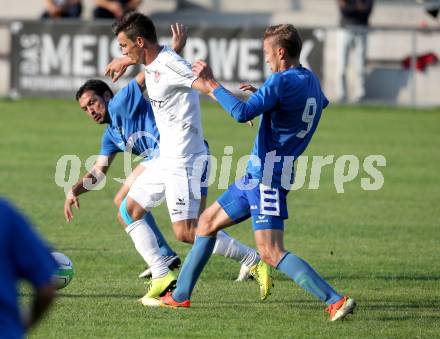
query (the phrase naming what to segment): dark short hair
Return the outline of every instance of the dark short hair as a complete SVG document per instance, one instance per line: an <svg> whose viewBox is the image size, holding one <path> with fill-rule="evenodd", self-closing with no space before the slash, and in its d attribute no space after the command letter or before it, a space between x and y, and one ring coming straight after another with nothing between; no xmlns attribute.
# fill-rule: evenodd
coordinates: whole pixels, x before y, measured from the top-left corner
<svg viewBox="0 0 440 339"><path fill-rule="evenodd" d="M132 11L125 14L121 19L117 21L112 25L112 29L113 33L117 36L120 32L124 32L130 40L134 41L139 36L147 40L152 43L157 43L158 41L156 31L154 24L150 18L140 13Z"/></svg>
<svg viewBox="0 0 440 339"><path fill-rule="evenodd" d="M293 25L289 24L279 24L281 25L269 26L264 33L264 40L270 38L274 38L279 47L284 48L291 57L295 58L299 58L302 47L302 40L297 30Z"/></svg>
<svg viewBox="0 0 440 339"><path fill-rule="evenodd" d="M113 97L113 93L110 87L104 81L95 79L91 79L91 80L86 81L77 91L75 96L77 101L78 101L83 94L85 92L91 90L95 92L98 95L102 97L104 96L105 92L109 92L111 97Z"/></svg>

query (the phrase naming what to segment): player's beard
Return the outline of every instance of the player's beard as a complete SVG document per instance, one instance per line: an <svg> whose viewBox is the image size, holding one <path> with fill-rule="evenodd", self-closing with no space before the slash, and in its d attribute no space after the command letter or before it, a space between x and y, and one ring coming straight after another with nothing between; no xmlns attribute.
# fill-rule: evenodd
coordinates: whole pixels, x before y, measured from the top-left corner
<svg viewBox="0 0 440 339"><path fill-rule="evenodd" d="M106 124L110 123L110 118L108 112L106 112L103 119L100 123L101 124Z"/></svg>

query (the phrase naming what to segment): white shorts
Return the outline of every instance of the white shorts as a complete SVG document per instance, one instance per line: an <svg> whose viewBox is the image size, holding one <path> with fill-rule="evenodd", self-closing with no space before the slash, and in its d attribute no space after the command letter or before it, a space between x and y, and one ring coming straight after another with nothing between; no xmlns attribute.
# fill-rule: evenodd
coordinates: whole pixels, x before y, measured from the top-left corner
<svg viewBox="0 0 440 339"><path fill-rule="evenodd" d="M206 157L203 162L203 157L193 157L193 160L187 159L184 161L169 161L159 157L142 163L145 169L136 179L130 189L128 196L134 200L143 208L148 212L154 207L159 205L166 199L169 213L172 222L183 220L197 219L199 213L201 194L201 190L200 186L203 170L206 166Z"/></svg>

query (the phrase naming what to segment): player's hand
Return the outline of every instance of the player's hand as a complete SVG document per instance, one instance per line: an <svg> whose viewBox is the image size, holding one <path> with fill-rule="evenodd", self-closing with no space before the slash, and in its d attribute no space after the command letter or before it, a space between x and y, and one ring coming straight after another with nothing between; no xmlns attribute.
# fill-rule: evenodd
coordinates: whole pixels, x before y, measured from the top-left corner
<svg viewBox="0 0 440 339"><path fill-rule="evenodd" d="M80 207L78 197L71 191L67 194L64 206L64 215L67 222L69 222L73 219L73 215L72 206L73 204L79 211Z"/></svg>
<svg viewBox="0 0 440 339"><path fill-rule="evenodd" d="M246 123L249 127L253 127L254 125L252 120L247 121Z"/></svg>
<svg viewBox="0 0 440 339"><path fill-rule="evenodd" d="M118 58L114 58L107 66L105 70L105 76L107 76L111 77L112 81L112 82L116 82L126 71L128 67L129 66L133 64L133 61L127 56L123 56L125 57Z"/></svg>
<svg viewBox="0 0 440 339"><path fill-rule="evenodd" d="M213 74L211 69L207 63L201 60L197 60L192 66L192 70L193 74L199 78L206 80L212 80L214 79Z"/></svg>
<svg viewBox="0 0 440 339"><path fill-rule="evenodd" d="M250 84L248 83L241 83L239 87L240 90L245 91L249 91L253 93L257 91L257 88L256 88Z"/></svg>
<svg viewBox="0 0 440 339"><path fill-rule="evenodd" d="M171 48L175 50L176 53L180 54L182 51L186 43L187 39L187 30L185 26L183 24L179 23L175 23L171 25L172 35L172 37Z"/></svg>
<svg viewBox="0 0 440 339"><path fill-rule="evenodd" d="M216 100L212 92L221 85L214 79L212 71L206 62L199 60L193 64L192 69L193 74L198 78L193 82L192 87L202 93L211 96L215 100Z"/></svg>

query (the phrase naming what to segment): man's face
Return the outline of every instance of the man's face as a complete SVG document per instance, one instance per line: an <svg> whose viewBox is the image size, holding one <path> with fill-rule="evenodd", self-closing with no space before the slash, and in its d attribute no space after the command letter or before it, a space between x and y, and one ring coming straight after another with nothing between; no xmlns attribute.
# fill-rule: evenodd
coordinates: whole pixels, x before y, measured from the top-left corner
<svg viewBox="0 0 440 339"><path fill-rule="evenodd" d="M96 123L101 124L106 123L107 110L107 106L106 102L103 97L99 96L93 90L89 90L84 92L81 96L78 101L81 109L85 111L89 117L91 117Z"/></svg>
<svg viewBox="0 0 440 339"><path fill-rule="evenodd" d="M270 70L273 72L278 72L280 68L280 62L281 58L279 52L279 48L275 42L275 40L273 37L269 37L263 41L263 49L264 53L265 61L269 66Z"/></svg>
<svg viewBox="0 0 440 339"><path fill-rule="evenodd" d="M124 32L120 32L117 37L123 56L127 56L131 59L137 64L143 63L144 51L142 47L143 45L143 39L139 37L134 41L130 40Z"/></svg>

